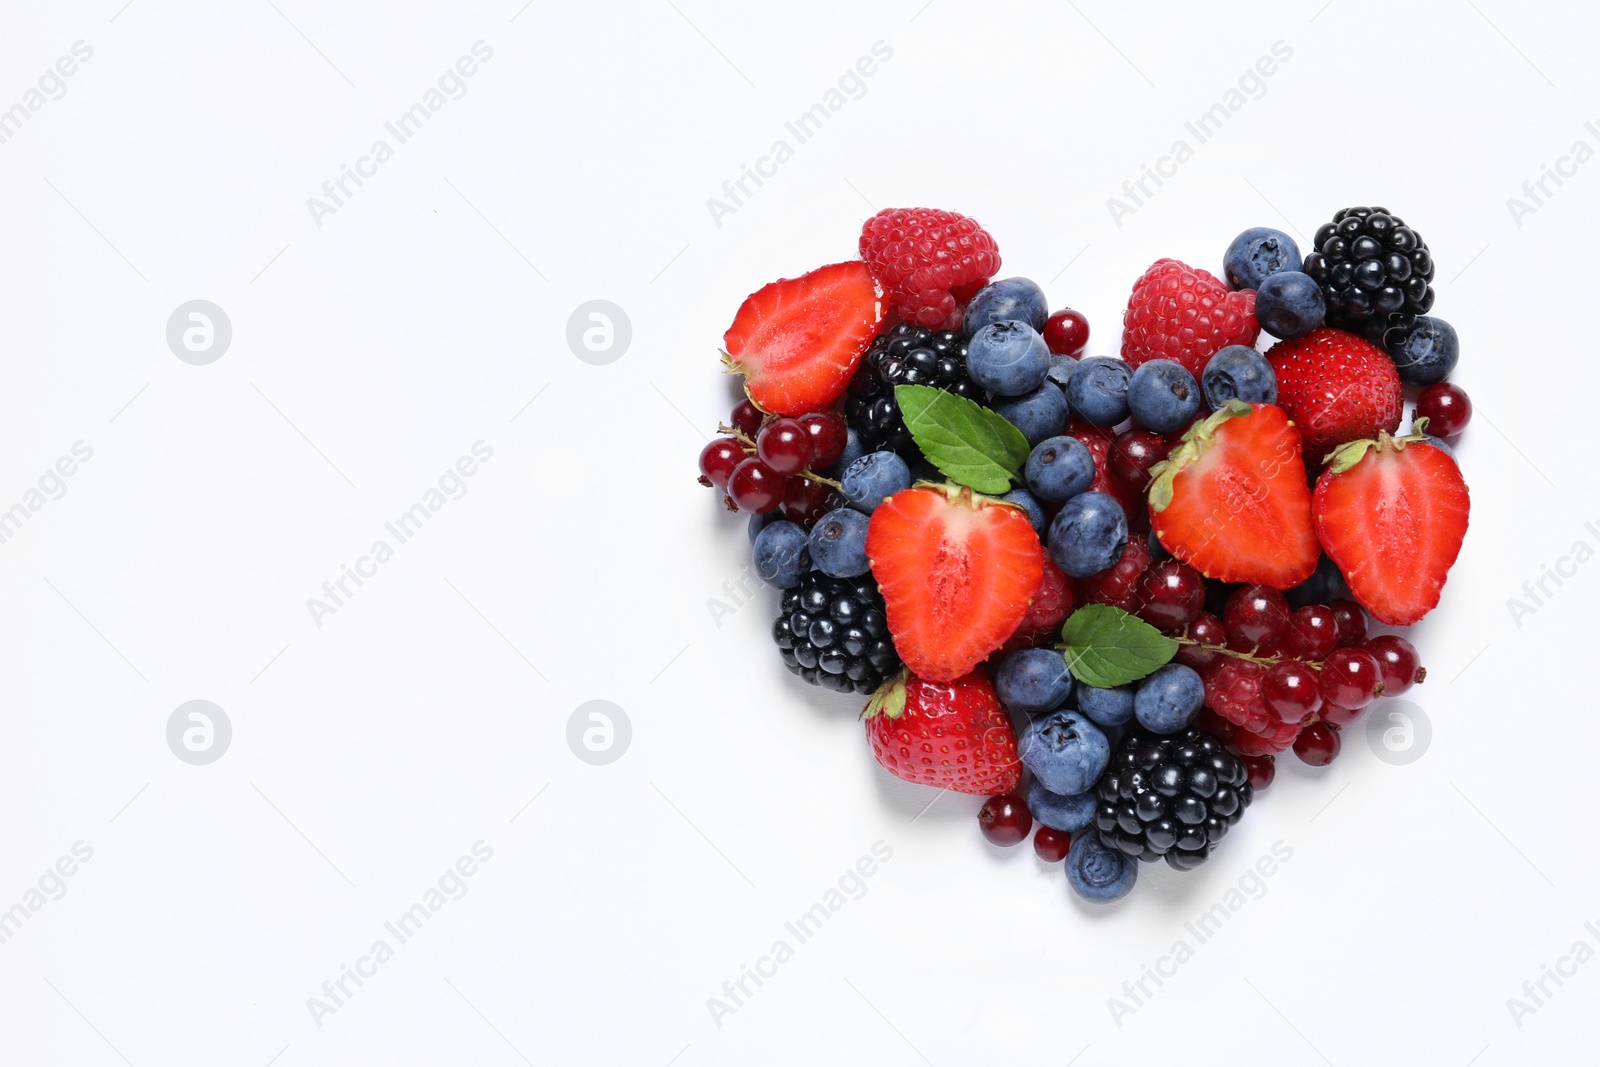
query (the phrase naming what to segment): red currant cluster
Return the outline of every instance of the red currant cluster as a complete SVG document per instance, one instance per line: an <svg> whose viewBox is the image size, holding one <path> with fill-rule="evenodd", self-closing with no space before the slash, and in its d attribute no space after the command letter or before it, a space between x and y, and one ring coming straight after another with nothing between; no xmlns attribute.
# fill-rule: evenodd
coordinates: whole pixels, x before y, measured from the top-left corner
<svg viewBox="0 0 1600 1067"><path fill-rule="evenodd" d="M701 484L724 491L728 510L765 514L779 508L784 518L807 527L827 512L834 483L812 472L835 464L846 447L847 429L844 417L833 411L811 412L795 418L770 419L747 399L733 409L730 425L703 449L699 459Z"/></svg>
<svg viewBox="0 0 1600 1067"><path fill-rule="evenodd" d="M1199 724L1220 736L1245 759L1258 789L1272 780L1271 756L1290 747L1304 763L1325 766L1341 751L1340 728L1353 722L1379 695L1397 696L1425 677L1415 646L1396 634L1367 637L1367 618L1357 603L1340 599L1328 605L1311 604L1291 611L1282 592L1260 585L1237 589L1227 600L1221 620L1206 612L1197 617L1180 638L1184 645L1176 658L1200 671L1206 687L1206 706Z"/></svg>

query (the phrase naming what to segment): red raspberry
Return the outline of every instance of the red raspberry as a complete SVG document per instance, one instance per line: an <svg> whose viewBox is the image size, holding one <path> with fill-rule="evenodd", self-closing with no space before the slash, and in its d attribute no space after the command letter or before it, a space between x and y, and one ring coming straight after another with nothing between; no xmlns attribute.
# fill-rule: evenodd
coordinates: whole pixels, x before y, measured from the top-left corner
<svg viewBox="0 0 1600 1067"><path fill-rule="evenodd" d="M997 273L1002 262L995 241L975 220L954 212L921 208L883 210L865 222L859 241L859 253L874 277L883 285L902 320L935 331L960 329L965 303Z"/></svg>
<svg viewBox="0 0 1600 1067"><path fill-rule="evenodd" d="M1076 598L1076 584L1058 568L1047 554L1043 562L1043 571L1039 588L1034 594L1027 613L1013 635L1000 649L1003 653L1036 647L1044 647L1057 643L1062 625L1074 606Z"/></svg>
<svg viewBox="0 0 1600 1067"><path fill-rule="evenodd" d="M1160 259L1135 283L1124 318L1122 358L1134 368L1159 357L1179 362L1198 379L1211 356L1229 344L1255 345L1259 332L1253 290L1230 291L1224 283L1205 270L1190 267L1175 259Z"/></svg>
<svg viewBox="0 0 1600 1067"><path fill-rule="evenodd" d="M1108 568L1081 580L1080 589L1086 602L1116 606L1130 613L1137 613L1143 602L1137 584L1151 561L1149 551L1144 538L1132 538L1125 546L1117 562Z"/></svg>
<svg viewBox="0 0 1600 1067"><path fill-rule="evenodd" d="M1248 728L1280 721L1268 711L1264 703L1262 689L1265 670L1256 663L1228 656L1224 662L1212 669L1205 678L1205 704L1229 721Z"/></svg>
<svg viewBox="0 0 1600 1067"><path fill-rule="evenodd" d="M1275 748L1270 740L1241 729L1232 740L1231 746L1240 756L1265 756L1274 754L1280 750Z"/></svg>

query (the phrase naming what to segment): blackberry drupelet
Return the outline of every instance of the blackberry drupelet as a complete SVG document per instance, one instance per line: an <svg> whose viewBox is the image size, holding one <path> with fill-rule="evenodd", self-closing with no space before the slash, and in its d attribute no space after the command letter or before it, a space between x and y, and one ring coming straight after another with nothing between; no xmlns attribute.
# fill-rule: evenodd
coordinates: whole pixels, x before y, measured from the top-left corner
<svg viewBox="0 0 1600 1067"><path fill-rule="evenodd" d="M1321 285L1327 308L1326 324L1358 333L1374 343L1381 343L1387 329L1406 326L1415 316L1429 312L1435 297L1430 285L1436 270L1425 241L1399 218L1381 207L1354 207L1341 210L1315 233L1313 251L1305 257L1303 270Z"/></svg>
<svg viewBox="0 0 1600 1067"><path fill-rule="evenodd" d="M906 427L893 394L895 385L929 385L986 404L989 395L966 375L966 343L959 332L936 332L902 323L876 337L866 353L850 385L845 415L869 452L887 448L912 461L921 455Z"/></svg>
<svg viewBox="0 0 1600 1067"><path fill-rule="evenodd" d="M1093 824L1105 844L1147 862L1163 857L1176 870L1190 870L1201 864L1250 803L1253 793L1246 766L1214 734L1192 727L1176 735L1162 736L1135 729L1119 746L1096 787L1099 799Z"/></svg>
<svg viewBox="0 0 1600 1067"><path fill-rule="evenodd" d="M871 694L902 665L888 631L883 599L870 575L851 579L834 578L812 570L794 587L783 592L779 616L773 626L773 637L789 670L808 682L841 693Z"/></svg>

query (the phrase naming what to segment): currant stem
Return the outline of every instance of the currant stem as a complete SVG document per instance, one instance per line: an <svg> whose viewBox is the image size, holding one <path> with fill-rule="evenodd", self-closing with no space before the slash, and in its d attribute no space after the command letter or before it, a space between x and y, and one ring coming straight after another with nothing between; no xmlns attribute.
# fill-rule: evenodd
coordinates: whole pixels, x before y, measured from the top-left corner
<svg viewBox="0 0 1600 1067"><path fill-rule="evenodd" d="M1203 643L1187 637L1180 636L1172 639L1181 645L1195 647L1203 651L1221 654L1251 662L1261 666L1270 667L1288 661L1289 657L1277 656L1259 656L1252 653L1243 653L1227 647ZM1307 666L1319 671L1323 669L1323 663L1319 661L1305 661Z"/></svg>
<svg viewBox="0 0 1600 1067"><path fill-rule="evenodd" d="M718 432L733 437L741 443L747 455L752 455L757 453L755 441L738 429L723 423L719 423ZM808 470L791 476L826 485L842 493L842 485L837 481Z"/></svg>

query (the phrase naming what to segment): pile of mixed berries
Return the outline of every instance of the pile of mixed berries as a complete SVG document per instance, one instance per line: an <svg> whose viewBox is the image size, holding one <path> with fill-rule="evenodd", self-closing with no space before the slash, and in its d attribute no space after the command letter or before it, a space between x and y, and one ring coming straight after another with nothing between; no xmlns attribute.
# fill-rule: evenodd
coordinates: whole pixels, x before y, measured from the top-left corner
<svg viewBox="0 0 1600 1067"><path fill-rule="evenodd" d="M1454 329L1432 315L1434 263L1422 237L1386 208L1351 207L1320 228L1307 256L1279 230L1247 229L1224 252L1222 278L1174 259L1157 260L1135 283L1124 315L1119 358L1086 355L1090 325L1077 310L1051 310L1040 287L1024 278L1000 279L996 241L970 217L937 209L887 209L865 222L856 259L769 284L746 299L723 340L726 368L743 376L746 396L700 457L701 482L720 491L727 510L749 512L755 569L782 594L772 636L788 669L812 685L865 696L867 741L881 766L907 781L986 797L978 817L987 840L1009 846L1032 836L1039 857L1064 864L1070 886L1087 901L1110 902L1129 892L1142 859L1188 871L1205 860L1273 776L1278 752L1323 767L1340 753L1340 732L1378 698L1399 696L1425 677L1416 648L1403 636L1368 626L1409 627L1435 608L1468 528L1469 496L1449 443L1472 415L1467 393L1446 381L1459 356ZM1414 417L1399 433L1409 390Z"/></svg>

